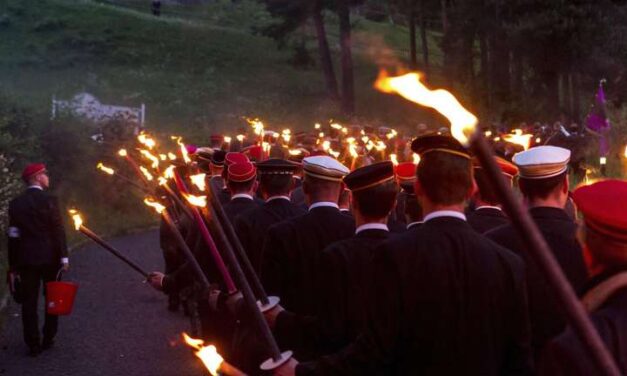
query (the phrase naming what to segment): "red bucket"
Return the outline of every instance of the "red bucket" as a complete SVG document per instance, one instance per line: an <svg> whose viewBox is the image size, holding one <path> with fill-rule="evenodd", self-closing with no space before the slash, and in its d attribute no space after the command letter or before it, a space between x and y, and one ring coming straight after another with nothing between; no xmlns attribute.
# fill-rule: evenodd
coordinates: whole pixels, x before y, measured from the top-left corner
<svg viewBox="0 0 627 376"><path fill-rule="evenodd" d="M78 287L78 283L55 281L46 283L46 309L48 314L53 315L69 315L72 311L74 301Z"/></svg>

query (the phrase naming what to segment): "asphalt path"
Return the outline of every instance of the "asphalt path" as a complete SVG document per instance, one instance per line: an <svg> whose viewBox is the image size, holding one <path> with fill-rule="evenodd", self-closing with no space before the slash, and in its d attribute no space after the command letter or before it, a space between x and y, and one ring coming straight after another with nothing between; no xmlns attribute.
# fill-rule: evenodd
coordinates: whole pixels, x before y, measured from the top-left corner
<svg viewBox="0 0 627 376"><path fill-rule="evenodd" d="M190 348L181 342L181 333L189 329L189 321L180 313L169 313L166 308L166 296L142 282L143 277L101 248L91 243L72 252L70 260L71 270L65 279L78 281L80 285L72 315L60 317L55 346L35 358L27 357L27 348L22 339L20 306L11 301L4 314L4 327L0 336L0 376L11 375L21 376L96 375L158 376L207 375L200 362L194 355ZM111 240L112 244L148 270L163 270L163 262L156 230ZM40 324L43 325L43 299L40 299Z"/></svg>

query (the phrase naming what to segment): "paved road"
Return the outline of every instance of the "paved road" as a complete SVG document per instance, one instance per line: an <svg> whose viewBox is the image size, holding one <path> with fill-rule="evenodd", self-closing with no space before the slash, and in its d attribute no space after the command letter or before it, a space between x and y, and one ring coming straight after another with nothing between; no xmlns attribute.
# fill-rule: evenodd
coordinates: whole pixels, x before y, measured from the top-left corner
<svg viewBox="0 0 627 376"><path fill-rule="evenodd" d="M171 313L166 310L166 297L142 282L142 277L105 251L95 245L90 244L73 252L71 259L72 270L67 277L81 282L72 316L61 317L55 347L36 358L26 356L27 349L22 340L20 306L10 303L3 331L0 335L0 376L12 375L19 376L97 375L158 376L206 375L200 362L180 339L180 333L189 327L187 319L180 313ZM158 244L157 231L149 232L115 239L110 242L149 270L162 270L162 260Z"/></svg>

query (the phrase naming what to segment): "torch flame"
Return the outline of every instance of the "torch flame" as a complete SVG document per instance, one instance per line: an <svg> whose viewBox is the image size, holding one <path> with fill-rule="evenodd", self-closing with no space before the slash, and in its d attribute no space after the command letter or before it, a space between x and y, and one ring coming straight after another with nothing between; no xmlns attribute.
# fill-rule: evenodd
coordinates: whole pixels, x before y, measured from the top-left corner
<svg viewBox="0 0 627 376"><path fill-rule="evenodd" d="M187 149L182 141L182 138L180 137L177 138L177 143L180 147L181 154L185 163L188 164L192 161L191 160L188 154Z"/></svg>
<svg viewBox="0 0 627 376"><path fill-rule="evenodd" d="M195 355L200 358L203 363L207 369L212 375L216 376L223 362L223 358L217 351L216 347L212 345L204 346L204 341L199 339L195 339L190 337L185 333L183 333L183 337L185 342L191 347L196 349Z"/></svg>
<svg viewBox="0 0 627 376"><path fill-rule="evenodd" d="M167 159L167 155L163 154L159 154L159 159L162 161L166 161Z"/></svg>
<svg viewBox="0 0 627 376"><path fill-rule="evenodd" d="M121 149L118 151L118 155L122 157L126 157L128 154L126 149Z"/></svg>
<svg viewBox="0 0 627 376"><path fill-rule="evenodd" d="M293 156L301 155L302 153L303 152L299 149L290 149L289 152L290 155Z"/></svg>
<svg viewBox="0 0 627 376"><path fill-rule="evenodd" d="M78 231L82 225L83 221L79 212L75 209L74 209L67 210L71 216L73 220L75 229Z"/></svg>
<svg viewBox="0 0 627 376"><path fill-rule="evenodd" d="M398 159L396 154L390 154L390 159L395 167L396 166L399 164Z"/></svg>
<svg viewBox="0 0 627 376"><path fill-rule="evenodd" d="M152 174L143 166L140 166L139 168L142 173L148 181L152 181L154 178Z"/></svg>
<svg viewBox="0 0 627 376"><path fill-rule="evenodd" d="M207 201L206 196L197 196L183 193L183 195L187 201L191 204L195 206L202 207L206 207L207 205Z"/></svg>
<svg viewBox="0 0 627 376"><path fill-rule="evenodd" d="M413 162L416 166L417 165L420 163L421 159L421 158L418 154L414 153L413 154Z"/></svg>
<svg viewBox="0 0 627 376"><path fill-rule="evenodd" d="M156 145L156 144L155 140L151 138L148 134L143 131L137 136L138 141L142 144L144 145L148 148L152 150Z"/></svg>
<svg viewBox="0 0 627 376"><path fill-rule="evenodd" d="M175 154L171 152L168 152L168 156L169 160L176 160L177 158Z"/></svg>
<svg viewBox="0 0 627 376"><path fill-rule="evenodd" d="M96 167L98 169L110 175L112 175L115 173L114 169L111 168L106 166L101 162L99 162Z"/></svg>
<svg viewBox="0 0 627 376"><path fill-rule="evenodd" d="M206 174L204 173L198 173L200 174L192 175L191 174L190 179L193 184L197 186L200 191L205 191L206 189L206 185L205 178Z"/></svg>
<svg viewBox="0 0 627 376"><path fill-rule="evenodd" d="M156 212L160 214L165 210L165 206L164 206L159 203L155 201L151 198L145 198L144 201L144 203L150 207L154 208Z"/></svg>
<svg viewBox="0 0 627 376"><path fill-rule="evenodd" d="M247 122L253 127L254 131L255 134L260 136L264 134L264 124L258 119L246 119Z"/></svg>
<svg viewBox="0 0 627 376"><path fill-rule="evenodd" d="M172 165L170 165L170 166L166 168L163 174L163 178L164 176L167 180L168 179L174 178L174 171L175 167Z"/></svg>
<svg viewBox="0 0 627 376"><path fill-rule="evenodd" d="M625 148L624 155L627 159L627 145Z"/></svg>
<svg viewBox="0 0 627 376"><path fill-rule="evenodd" d="M337 123L333 123L329 126L332 126L330 127L337 130L341 130L343 128L342 125L341 125Z"/></svg>
<svg viewBox="0 0 627 376"><path fill-rule="evenodd" d="M520 145L525 149L523 150L528 150L530 146L530 141L533 136L532 134L523 134L522 129L515 129L512 134L504 135L503 138L507 142Z"/></svg>
<svg viewBox="0 0 627 376"><path fill-rule="evenodd" d="M420 82L420 75L417 73L409 73L401 76L393 77L387 77L386 72L381 72L375 84L375 88L385 93L396 93L408 100L426 107L433 108L447 118L451 124L451 134L464 145L468 145L469 137L475 130L478 120L474 115L464 108L454 96L450 92L441 89L435 90L428 89L425 85Z"/></svg>
<svg viewBox="0 0 627 376"><path fill-rule="evenodd" d="M232 140L233 139L229 136L225 136L224 138L224 142L228 144L230 144Z"/></svg>
<svg viewBox="0 0 627 376"><path fill-rule="evenodd" d="M349 151L350 155L354 158L356 158L358 155L355 144L353 143L349 143Z"/></svg>
<svg viewBox="0 0 627 376"><path fill-rule="evenodd" d="M159 158L150 153L148 150L141 149L139 150L142 156L151 161L152 161L151 167L156 170L159 166Z"/></svg>
<svg viewBox="0 0 627 376"><path fill-rule="evenodd" d="M240 134L239 133L236 137L236 138L239 142L243 142L243 141L245 137L244 135Z"/></svg>

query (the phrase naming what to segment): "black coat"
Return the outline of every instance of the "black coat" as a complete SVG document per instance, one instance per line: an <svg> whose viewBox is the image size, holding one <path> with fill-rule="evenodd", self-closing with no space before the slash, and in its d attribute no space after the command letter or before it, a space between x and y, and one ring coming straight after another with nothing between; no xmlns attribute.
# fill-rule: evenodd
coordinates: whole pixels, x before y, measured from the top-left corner
<svg viewBox="0 0 627 376"><path fill-rule="evenodd" d="M366 320L367 303L371 296L370 285L373 268L374 249L389 237L389 231L370 229L361 232L350 238L333 243L326 248L321 255L318 294L316 300L318 309L315 316L304 317L285 311L277 317L275 332L282 347L297 351L299 361L305 360L301 354L311 357L332 353L351 343L362 330Z"/></svg>
<svg viewBox="0 0 627 376"><path fill-rule="evenodd" d="M243 197L239 197L232 199L227 203L223 207L225 213L230 222L234 225L235 219L238 215L254 208L259 207L259 202L254 199L245 198Z"/></svg>
<svg viewBox="0 0 627 376"><path fill-rule="evenodd" d="M555 297L550 294L551 289L546 279L534 261L530 259L527 251L513 226L507 225L489 232L485 235L501 245L513 251L525 260L527 273L529 305L532 335L532 343L536 358L547 341L562 332L565 327L565 321L559 307L559 303ZM577 224L560 208L541 207L530 209L530 214L540 230L573 288L577 291L582 288L587 278L587 274L580 245L576 239Z"/></svg>
<svg viewBox="0 0 627 376"><path fill-rule="evenodd" d="M406 202L407 194L405 191L402 191L397 195L396 204L389 216L387 224L390 230L395 233L400 233L405 231L407 223L405 215Z"/></svg>
<svg viewBox="0 0 627 376"><path fill-rule="evenodd" d="M302 314L314 314L317 310L315 299L318 287L317 282L320 270L319 262L320 256L324 248L333 242L351 237L354 233L354 222L352 218L341 213L337 208L327 207L316 207L305 214L277 224L269 228L263 247L262 272L262 280L268 294L280 296L283 307L295 313Z"/></svg>
<svg viewBox="0 0 627 376"><path fill-rule="evenodd" d="M305 202L305 196L303 191L302 184L300 186L295 188L291 193L290 195L292 203L293 203L298 206L301 206L306 208L307 206Z"/></svg>
<svg viewBox="0 0 627 376"><path fill-rule="evenodd" d="M529 327L525 291L524 265L520 258L478 234L463 220L450 217L434 218L411 231L392 237L375 250L369 306L369 316L366 328L351 345L332 355L323 357L314 362L301 363L296 369L296 375L361 375L377 373L384 366L386 375L506 375L529 374L531 366L529 347Z"/></svg>
<svg viewBox="0 0 627 376"><path fill-rule="evenodd" d="M42 190L35 188L30 188L9 202L9 239L8 243L9 263L10 268L19 268L24 266L59 265L62 258L68 257L65 232L57 199Z"/></svg>
<svg viewBox="0 0 627 376"><path fill-rule="evenodd" d="M591 313L590 318L606 346L613 356L619 368L623 374L627 374L627 286L623 286L613 293L609 297L598 309ZM538 374L544 376L587 376L600 374L590 357L588 350L583 347L580 341L570 327L565 332L548 343L543 354L541 363L538 369ZM592 280L589 288L593 288L614 274L610 273Z"/></svg>
<svg viewBox="0 0 627 376"><path fill-rule="evenodd" d="M467 214L467 220L471 227L480 234L484 234L489 231L504 225L509 224L509 220L501 209L484 207L482 208L476 209Z"/></svg>
<svg viewBox="0 0 627 376"><path fill-rule="evenodd" d="M260 206L247 211L236 217L234 228L238 237L252 264L256 272L259 274L261 270L262 249L265 237L270 226L283 221L305 213L304 209L295 205L288 200L278 198L265 203Z"/></svg>

